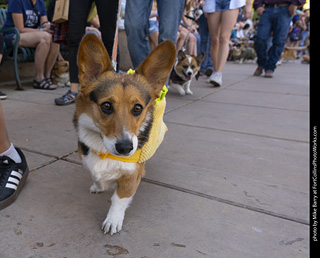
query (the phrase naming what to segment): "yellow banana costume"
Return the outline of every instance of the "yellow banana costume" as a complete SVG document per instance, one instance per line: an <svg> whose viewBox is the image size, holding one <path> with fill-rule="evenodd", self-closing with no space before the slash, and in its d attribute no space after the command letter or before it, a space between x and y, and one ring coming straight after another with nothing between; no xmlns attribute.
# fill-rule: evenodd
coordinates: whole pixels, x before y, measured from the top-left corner
<svg viewBox="0 0 320 258"><path fill-rule="evenodd" d="M165 134L168 129L163 120L164 113L166 105L166 100L165 96L168 90L166 86L164 85L159 98L155 100L154 104L153 119L153 123L150 132L148 141L144 145L141 149L137 150L132 156L128 157L123 157L115 156L109 153L100 153L93 150L91 151L98 155L103 159L108 158L121 161L135 163L142 163L146 161L152 157L162 142ZM131 69L126 74L133 74L135 71Z"/></svg>

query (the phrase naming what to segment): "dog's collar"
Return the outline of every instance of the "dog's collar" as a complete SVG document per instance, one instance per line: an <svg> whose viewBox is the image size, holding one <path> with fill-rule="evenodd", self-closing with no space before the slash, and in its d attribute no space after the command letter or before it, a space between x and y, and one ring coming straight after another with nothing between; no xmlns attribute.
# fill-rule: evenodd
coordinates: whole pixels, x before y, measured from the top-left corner
<svg viewBox="0 0 320 258"><path fill-rule="evenodd" d="M139 149L132 155L128 157L124 156L117 156L113 155L110 153L104 153L98 152L94 150L91 150L91 152L99 156L103 160L107 158L116 160L126 162L135 163L139 162L141 154L142 149Z"/></svg>
<svg viewBox="0 0 320 258"><path fill-rule="evenodd" d="M134 154L128 157L124 156L116 156L109 153L104 153L98 152L92 149L91 148L91 152L97 155L102 159L106 159L106 158L125 162L134 163L142 163L149 159L153 156L155 152L162 142L165 133L168 129L163 121L163 117L166 104L165 96L168 91L167 87L164 85L160 94L160 97L155 100L154 102L153 123L150 132L148 141L143 145L142 149L138 149ZM134 74L135 70L129 69L126 74Z"/></svg>

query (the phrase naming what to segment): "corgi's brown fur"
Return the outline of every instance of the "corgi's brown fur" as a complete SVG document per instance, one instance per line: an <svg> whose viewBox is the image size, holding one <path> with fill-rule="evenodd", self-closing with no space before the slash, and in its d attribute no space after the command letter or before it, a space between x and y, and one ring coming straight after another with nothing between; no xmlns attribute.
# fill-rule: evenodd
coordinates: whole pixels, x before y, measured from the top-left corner
<svg viewBox="0 0 320 258"><path fill-rule="evenodd" d="M107 190L111 186L117 186L111 199L112 203L107 216L102 225L102 231L113 234L121 230L125 212L131 201L145 172L144 163L131 163L110 159L101 159L97 153L110 153L115 156L126 157L133 155L137 150L142 148L148 138L153 119L154 100L158 98L172 68L175 58L175 46L170 40L162 43L155 49L150 54L136 70L134 74L117 74L113 73L113 67L106 50L101 40L93 34L88 34L83 37L79 49L78 57L79 77L81 88L76 101L76 110L74 120L78 135L79 153L85 166L90 170L93 180L93 184L90 189L91 192L99 192Z"/></svg>
<svg viewBox="0 0 320 258"><path fill-rule="evenodd" d="M197 56L187 54L183 51L179 49L177 58L174 66L172 71L170 75L169 86L173 88L179 92L182 96L186 94L190 95L194 94L193 93L190 88L192 79L195 77L200 69L202 61L203 61L206 53L202 53Z"/></svg>
<svg viewBox="0 0 320 258"><path fill-rule="evenodd" d="M69 62L64 60L61 61L57 61L54 66L52 72L53 78L53 82L59 86L60 87L70 86L69 73Z"/></svg>

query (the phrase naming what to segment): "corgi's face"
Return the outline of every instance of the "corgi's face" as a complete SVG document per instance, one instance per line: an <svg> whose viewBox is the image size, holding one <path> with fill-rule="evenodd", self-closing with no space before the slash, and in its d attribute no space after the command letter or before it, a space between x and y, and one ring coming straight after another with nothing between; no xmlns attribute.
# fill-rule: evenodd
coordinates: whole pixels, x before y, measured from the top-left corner
<svg viewBox="0 0 320 258"><path fill-rule="evenodd" d="M53 69L53 73L57 75L61 75L69 71L69 62L64 60L65 61L60 61L56 62Z"/></svg>
<svg viewBox="0 0 320 258"><path fill-rule="evenodd" d="M93 34L87 34L83 38L79 48L78 61L81 89L76 102L76 122L78 129L79 140L92 148L101 149L102 147L112 154L118 156L130 156L147 141L149 132L152 124L152 115L154 100L158 97L165 82L172 68L175 58L175 47L173 43L169 41L164 42L157 47L136 70L134 74L114 74L111 62L102 42Z"/></svg>
<svg viewBox="0 0 320 258"><path fill-rule="evenodd" d="M245 46L243 42L237 44L233 47L233 51L232 52L233 56L238 56L245 50Z"/></svg>
<svg viewBox="0 0 320 258"><path fill-rule="evenodd" d="M205 56L204 52L195 57L194 55L189 55L185 54L182 50L179 50L177 60L175 67L175 70L178 75L183 79L187 81L191 79L196 75L200 68L202 62Z"/></svg>

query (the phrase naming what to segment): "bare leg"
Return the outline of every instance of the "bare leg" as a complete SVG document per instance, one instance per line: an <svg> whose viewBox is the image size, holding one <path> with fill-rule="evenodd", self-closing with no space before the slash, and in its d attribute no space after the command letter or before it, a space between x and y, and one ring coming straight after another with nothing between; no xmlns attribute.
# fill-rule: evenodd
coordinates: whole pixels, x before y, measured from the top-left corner
<svg viewBox="0 0 320 258"><path fill-rule="evenodd" d="M182 49L183 46L187 36L187 31L183 29L185 28L180 28L182 29L179 32L179 37L177 39L176 47L177 51Z"/></svg>
<svg viewBox="0 0 320 258"><path fill-rule="evenodd" d="M51 44L51 34L44 32L38 31L40 32L24 33L20 34L20 39L19 46L29 47L33 47L36 48L35 55L35 64L36 74L35 79L36 81L40 81L44 79L44 73L45 63L49 53Z"/></svg>
<svg viewBox="0 0 320 258"><path fill-rule="evenodd" d="M0 153L2 153L9 149L9 148L11 144L8 134L7 129L5 123L3 111L1 103L1 99L0 101Z"/></svg>
<svg viewBox="0 0 320 258"><path fill-rule="evenodd" d="M51 74L51 72L56 61L59 53L60 47L60 45L56 43L51 42L51 46L45 63L45 75L44 73L45 78L50 78Z"/></svg>
<svg viewBox="0 0 320 258"><path fill-rule="evenodd" d="M197 40L195 36L190 32L187 45L187 52L190 56L191 55L197 56Z"/></svg>
<svg viewBox="0 0 320 258"><path fill-rule="evenodd" d="M213 60L213 64L215 71L222 72L229 53L229 40L231 33L236 21L238 14L238 9L228 10L229 11L220 12L220 11L212 13L208 13L207 20L208 18L208 23L211 40L211 55Z"/></svg>

